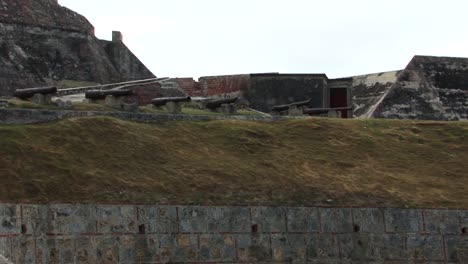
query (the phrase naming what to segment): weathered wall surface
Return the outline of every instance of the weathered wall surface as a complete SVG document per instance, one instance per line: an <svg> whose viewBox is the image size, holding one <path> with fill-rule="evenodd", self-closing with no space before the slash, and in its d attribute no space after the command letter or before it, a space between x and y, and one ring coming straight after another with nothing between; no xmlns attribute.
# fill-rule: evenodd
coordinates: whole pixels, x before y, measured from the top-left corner
<svg viewBox="0 0 468 264"><path fill-rule="evenodd" d="M388 94L375 111L374 117L409 119L454 120L468 120L468 58L431 57L425 56L415 56L399 77L397 84L392 87Z"/></svg>
<svg viewBox="0 0 468 264"><path fill-rule="evenodd" d="M233 120L260 121L274 121L290 119L310 118L305 116L272 116L236 115L185 115L163 114L148 114L142 113L120 112L88 111L51 110L27 109L0 109L0 124L33 124L50 122L68 118L99 116L113 117L131 121L147 123L154 123L170 121L198 121L221 120L225 120L229 119Z"/></svg>
<svg viewBox="0 0 468 264"><path fill-rule="evenodd" d="M38 86L53 82L55 80L68 80L91 81L100 83L120 81L120 77L96 38L86 33L60 29L14 24L6 24L0 23L0 30L2 37L0 44L1 55L0 66L2 70L0 81L2 85L0 95L8 95L13 89ZM22 80L23 75L27 81ZM5 76L3 72L9 73Z"/></svg>
<svg viewBox="0 0 468 264"><path fill-rule="evenodd" d="M155 75L149 71L149 70L128 48L122 41L122 37L120 32L113 32L113 41L107 41L101 40L101 43L109 58L120 75L121 80L138 80L151 78L155 78Z"/></svg>
<svg viewBox="0 0 468 264"><path fill-rule="evenodd" d="M405 69L400 71L366 75L353 77L353 95L354 113L355 117L370 118L374 117L381 118L412 119L443 120L468 120L468 58L433 57L429 56L415 56Z"/></svg>
<svg viewBox="0 0 468 264"><path fill-rule="evenodd" d="M82 81L94 83L111 83L138 78L151 78L155 76L122 44L113 44L111 50L111 57L107 54L101 43L94 35L94 28L84 17L66 8L62 7L54 0L6 0L1 2L0 15L0 96L10 95L14 89L48 85L54 85L60 81Z"/></svg>
<svg viewBox="0 0 468 264"><path fill-rule="evenodd" d="M203 77L199 78L200 89L201 89L200 95L206 97L222 97L232 95L238 96L241 91L248 89L250 77L249 75L227 75L225 76L215 76Z"/></svg>
<svg viewBox="0 0 468 264"><path fill-rule="evenodd" d="M128 89L133 91L134 95L132 96L127 96L125 101L131 103L137 103L140 105L146 105L151 104L152 99L159 97L181 97L185 96L185 92L180 89L175 88L171 87L162 87L162 84L158 81L154 81L156 82L142 83L144 84L127 85L119 87L122 89Z"/></svg>
<svg viewBox="0 0 468 264"><path fill-rule="evenodd" d="M373 117L374 112L393 86L397 81L398 76L402 71L393 71L391 72L386 72L353 77L353 89L352 87L353 96L352 100L353 106L353 113L355 117L365 118L369 118Z"/></svg>
<svg viewBox="0 0 468 264"><path fill-rule="evenodd" d="M59 204L33 205L29 204L0 204L0 254L15 263L306 263L468 263L468 236L465 231L468 224L468 210L454 210L358 208L276 207L218 207L127 205L81 205Z"/></svg>
<svg viewBox="0 0 468 264"><path fill-rule="evenodd" d="M243 90L242 93L243 97L249 101L251 107L259 111L270 112L273 106L308 100L311 99L310 107L324 107L328 100L326 95L327 83L328 78L324 75L316 74L251 74L250 85L247 90Z"/></svg>

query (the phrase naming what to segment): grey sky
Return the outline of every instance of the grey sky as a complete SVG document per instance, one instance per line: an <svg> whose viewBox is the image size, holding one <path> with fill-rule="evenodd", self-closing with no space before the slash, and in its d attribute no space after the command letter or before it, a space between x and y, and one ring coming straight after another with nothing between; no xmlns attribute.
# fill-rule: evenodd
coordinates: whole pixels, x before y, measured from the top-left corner
<svg viewBox="0 0 468 264"><path fill-rule="evenodd" d="M330 77L342 77L404 68L413 55L426 55L468 57L468 0L393 0L389 1L369 0L346 1L342 0L315 1L309 0L166 0L59 0L59 3L86 16L95 27L97 37L110 40L112 30L120 30L123 34L125 43L157 76L184 77L262 72L305 73L325 73Z"/></svg>

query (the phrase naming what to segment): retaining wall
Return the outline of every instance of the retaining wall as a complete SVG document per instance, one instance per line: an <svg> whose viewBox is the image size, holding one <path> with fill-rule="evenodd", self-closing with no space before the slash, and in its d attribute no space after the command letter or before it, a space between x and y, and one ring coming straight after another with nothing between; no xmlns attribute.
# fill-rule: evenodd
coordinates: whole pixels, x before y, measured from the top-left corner
<svg viewBox="0 0 468 264"><path fill-rule="evenodd" d="M304 119L310 117L284 117L274 116L270 117L266 116L240 115L235 116L219 115L184 115L162 114L146 114L142 113L120 112L90 111L49 110L29 109L0 109L0 124L28 124L43 123L68 118L98 116L108 116L133 121L149 123L155 123L167 121L198 121L221 120L227 119L236 120L265 121L276 121L290 119Z"/></svg>
<svg viewBox="0 0 468 264"><path fill-rule="evenodd" d="M29 204L0 204L0 253L15 263L260 263L468 263L468 237L466 229L468 225L468 210L401 209L389 208L335 208L313 207L209 207L187 206L113 205Z"/></svg>

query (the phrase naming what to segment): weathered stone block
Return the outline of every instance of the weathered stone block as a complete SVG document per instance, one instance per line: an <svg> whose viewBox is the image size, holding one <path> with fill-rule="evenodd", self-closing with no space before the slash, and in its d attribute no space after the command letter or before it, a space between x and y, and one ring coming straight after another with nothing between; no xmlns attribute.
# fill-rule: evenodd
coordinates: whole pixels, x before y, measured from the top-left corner
<svg viewBox="0 0 468 264"><path fill-rule="evenodd" d="M413 233L421 231L421 210L405 209L398 209L392 208L385 210L385 216L386 230L387 232L406 233Z"/></svg>
<svg viewBox="0 0 468 264"><path fill-rule="evenodd" d="M382 258L386 260L403 260L407 259L406 242L406 237L405 235L395 234L383 234L382 237L383 238L382 243L382 248L380 249ZM378 234L375 235L378 236Z"/></svg>
<svg viewBox="0 0 468 264"><path fill-rule="evenodd" d="M221 113L222 113L226 115L233 115L237 113L237 105L235 104L222 104L221 107Z"/></svg>
<svg viewBox="0 0 468 264"><path fill-rule="evenodd" d="M332 233L350 233L354 232L353 226L352 215L352 209L344 208L320 208L319 210L321 219L322 227L323 232Z"/></svg>
<svg viewBox="0 0 468 264"><path fill-rule="evenodd" d="M98 243L96 246L97 250L96 257L97 263L107 264L118 263L119 259L119 246L118 237L113 236L110 236L106 237L101 237L98 239Z"/></svg>
<svg viewBox="0 0 468 264"><path fill-rule="evenodd" d="M63 101L63 100L59 98L55 102L59 108L67 109L71 109L72 107L73 106L71 101L69 100Z"/></svg>
<svg viewBox="0 0 468 264"><path fill-rule="evenodd" d="M98 263L97 260L97 246L98 246L100 242L100 238L96 236L79 236L75 237L75 247L74 258L77 264Z"/></svg>
<svg viewBox="0 0 468 264"><path fill-rule="evenodd" d="M290 235L276 234L271 236L271 245L273 257L273 261L279 262L298 263L305 262L307 258L306 256L307 248L306 239L307 235Z"/></svg>
<svg viewBox="0 0 468 264"><path fill-rule="evenodd" d="M10 244L10 242L14 239L7 237L0 237L0 255L8 259L10 259L12 258L12 254L11 250L12 248Z"/></svg>
<svg viewBox="0 0 468 264"><path fill-rule="evenodd" d="M460 263L468 263L468 236L447 236L449 237L445 237L446 245L446 250L447 258L449 262Z"/></svg>
<svg viewBox="0 0 468 264"><path fill-rule="evenodd" d="M252 221L252 225L256 225L257 231L263 233L275 233L286 232L286 209L282 207L252 207L251 209Z"/></svg>
<svg viewBox="0 0 468 264"><path fill-rule="evenodd" d="M97 232L96 227L96 207L91 205L52 205L51 208L55 223L53 233L64 234L94 233Z"/></svg>
<svg viewBox="0 0 468 264"><path fill-rule="evenodd" d="M15 234L20 233L20 219L17 218L21 215L19 211L20 211L20 207L15 205L2 204L4 205L0 205L0 235L3 234Z"/></svg>
<svg viewBox="0 0 468 264"><path fill-rule="evenodd" d="M268 263L272 262L271 248L270 237L269 235L264 235L259 234L255 235L238 235L237 238L238 260L242 262L253 262Z"/></svg>
<svg viewBox="0 0 468 264"><path fill-rule="evenodd" d="M421 261L444 261L444 255L443 248L444 248L442 236L434 236L412 235L408 235L407 242L408 258Z"/></svg>
<svg viewBox="0 0 468 264"><path fill-rule="evenodd" d="M99 205L96 212L97 226L98 232L105 233L138 233L137 218L137 211L135 206L115 206Z"/></svg>
<svg viewBox="0 0 468 264"><path fill-rule="evenodd" d="M105 105L109 107L117 109L121 109L122 108L121 101L116 97L112 95L107 95L105 98Z"/></svg>
<svg viewBox="0 0 468 264"><path fill-rule="evenodd" d="M38 262L49 263L73 263L74 259L75 245L74 237L62 236L58 237L50 236L44 236L36 239L36 257Z"/></svg>
<svg viewBox="0 0 468 264"><path fill-rule="evenodd" d="M319 232L320 230L318 215L318 208L287 208L286 212L287 220L287 231L291 233L304 233Z"/></svg>
<svg viewBox="0 0 468 264"><path fill-rule="evenodd" d="M195 262L199 260L198 243L198 235L160 235L160 261L164 263L181 262Z"/></svg>
<svg viewBox="0 0 468 264"><path fill-rule="evenodd" d="M126 103L122 103L122 107L124 111L131 112L138 112L139 108L139 107L138 103L134 103L128 104Z"/></svg>
<svg viewBox="0 0 468 264"><path fill-rule="evenodd" d="M306 253L307 257L307 261L324 261L324 263L335 261L340 259L339 250L338 238L334 235L326 234L313 234L306 237L307 241L306 242L307 248Z"/></svg>
<svg viewBox="0 0 468 264"><path fill-rule="evenodd" d="M353 218L353 228L355 232L376 233L384 233L385 229L384 216L383 209L375 208L360 208L352 210Z"/></svg>
<svg viewBox="0 0 468 264"><path fill-rule="evenodd" d="M38 104L42 105L51 104L51 102L52 96L50 95L34 94L34 95L31 100L35 103Z"/></svg>
<svg viewBox="0 0 468 264"><path fill-rule="evenodd" d="M236 207L179 207L180 217L180 231L184 233L202 233L207 232L211 233L214 232L216 233L221 232L226 233L233 232L237 233L242 232L250 232L249 216L249 212L248 208Z"/></svg>
<svg viewBox="0 0 468 264"><path fill-rule="evenodd" d="M231 262L236 260L236 238L232 235L200 235L200 261L219 262Z"/></svg>
<svg viewBox="0 0 468 264"><path fill-rule="evenodd" d="M22 215L21 227L23 234L32 235L30 234L37 236L44 235L51 232L54 230L52 218L52 212L49 205L22 205L21 207Z"/></svg>
<svg viewBox="0 0 468 264"><path fill-rule="evenodd" d="M159 240L157 236L151 235L123 235L118 237L119 249L119 263L152 263L159 262Z"/></svg>
<svg viewBox="0 0 468 264"><path fill-rule="evenodd" d="M165 107L166 107L167 112L168 112L172 114L180 114L182 109L182 103L171 102L167 102Z"/></svg>
<svg viewBox="0 0 468 264"><path fill-rule="evenodd" d="M173 206L138 206L137 208L139 217L138 221L138 225L145 225L146 231L149 233L164 233L169 234L174 233L178 233L179 229L177 215L177 208Z"/></svg>
<svg viewBox="0 0 468 264"><path fill-rule="evenodd" d="M41 259L41 255L35 253L35 241L33 237L27 236L22 236L11 238L12 253L9 259L12 263L36 264L36 255Z"/></svg>
<svg viewBox="0 0 468 264"><path fill-rule="evenodd" d="M424 210L424 232L444 234L459 234L461 231L459 220L459 211L453 210Z"/></svg>
<svg viewBox="0 0 468 264"><path fill-rule="evenodd" d="M290 106L288 110L288 115L291 116L300 116L304 115L303 112L303 107L291 106Z"/></svg>
<svg viewBox="0 0 468 264"><path fill-rule="evenodd" d="M352 234L343 234L338 236L341 250L341 257L344 259L348 259L362 263L368 263L372 261L381 261L386 259L391 254L399 256L399 254L404 254L404 245L402 239L394 241L392 240L389 241L388 235L381 234L359 233ZM399 257L395 258L399 260ZM397 242L393 244L392 242Z"/></svg>

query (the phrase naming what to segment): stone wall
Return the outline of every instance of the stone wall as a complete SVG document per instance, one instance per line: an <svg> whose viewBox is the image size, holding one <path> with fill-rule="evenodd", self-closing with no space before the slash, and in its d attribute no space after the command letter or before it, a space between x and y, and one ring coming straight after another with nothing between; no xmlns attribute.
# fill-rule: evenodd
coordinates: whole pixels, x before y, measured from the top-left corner
<svg viewBox="0 0 468 264"><path fill-rule="evenodd" d="M235 263L467 263L468 259L468 210L454 210L377 208L274 207L224 207L128 205L30 204L0 204L0 253L14 263Z"/></svg>
<svg viewBox="0 0 468 264"><path fill-rule="evenodd" d="M273 106L287 104L300 101L311 100L309 107L318 108L325 107L329 99L326 95L327 85L328 78L324 75L320 74L253 74L252 73L249 88L242 93L243 97L249 101L251 107L257 110L265 112L270 112Z"/></svg>
<svg viewBox="0 0 468 264"><path fill-rule="evenodd" d="M310 118L308 117L276 116L271 116L237 115L238 116L228 115L188 115L166 114L151 114L126 112L82 111L58 110L23 109L0 109L0 125L19 124L33 124L50 122L68 118L99 116L113 117L131 121L147 123L154 123L170 121L199 121L222 120L229 120L264 121L276 121L289 119Z"/></svg>
<svg viewBox="0 0 468 264"><path fill-rule="evenodd" d="M250 76L248 75L228 75L224 76L213 76L203 77L199 78L200 87L201 91L201 95L205 97L224 97L230 95L239 95L242 90L247 90L248 88Z"/></svg>
<svg viewBox="0 0 468 264"><path fill-rule="evenodd" d="M129 81L134 80L138 80L152 78L156 77L128 48L122 41L122 36L120 32L114 31L113 34L113 41L107 41L101 40L101 43L109 58L120 75L121 80L125 80Z"/></svg>
<svg viewBox="0 0 468 264"><path fill-rule="evenodd" d="M354 116L364 118L422 119L431 120L468 120L468 58L437 57L427 56L415 56L404 70L353 77L353 92Z"/></svg>

